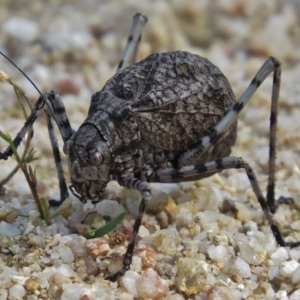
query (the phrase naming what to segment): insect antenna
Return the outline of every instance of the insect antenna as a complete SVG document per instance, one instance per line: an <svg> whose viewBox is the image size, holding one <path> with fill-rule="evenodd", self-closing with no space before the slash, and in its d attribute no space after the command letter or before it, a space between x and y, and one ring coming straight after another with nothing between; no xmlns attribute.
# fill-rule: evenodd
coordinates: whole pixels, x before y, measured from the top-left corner
<svg viewBox="0 0 300 300"><path fill-rule="evenodd" d="M21 72L34 87L43 98L43 95L36 85L35 84L23 70L18 67L15 63L2 52L0 50L0 54L5 58L16 68Z"/></svg>

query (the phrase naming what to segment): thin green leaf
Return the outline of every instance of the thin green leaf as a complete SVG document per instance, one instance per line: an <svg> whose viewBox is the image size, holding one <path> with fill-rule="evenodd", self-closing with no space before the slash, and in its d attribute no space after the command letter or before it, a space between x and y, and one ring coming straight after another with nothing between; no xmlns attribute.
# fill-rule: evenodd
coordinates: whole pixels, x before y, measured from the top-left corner
<svg viewBox="0 0 300 300"><path fill-rule="evenodd" d="M52 213L50 217L53 218L57 217L59 215L65 210L71 207L72 206L72 202L70 198L66 198L56 211Z"/></svg>
<svg viewBox="0 0 300 300"><path fill-rule="evenodd" d="M48 226L51 225L51 220L49 212L48 203L47 205L48 201L47 201L43 198L39 198L39 199L43 213L43 216L45 221Z"/></svg>
<svg viewBox="0 0 300 300"><path fill-rule="evenodd" d="M0 137L4 139L7 143L8 142L13 152L20 167L22 166L22 162L20 157L14 144L9 134L7 134L5 135L1 130L0 133Z"/></svg>
<svg viewBox="0 0 300 300"><path fill-rule="evenodd" d="M119 215L113 220L104 226L96 230L92 230L88 232L88 233L85 237L88 239L96 238L98 237L105 236L103 235L107 234L116 228L119 223L125 218L126 214L126 212L124 212Z"/></svg>
<svg viewBox="0 0 300 300"><path fill-rule="evenodd" d="M25 107L22 100L22 96L19 90L15 87L14 86L14 90L18 101L20 106L21 106L21 108L23 112L24 118L27 119L28 117L26 112Z"/></svg>

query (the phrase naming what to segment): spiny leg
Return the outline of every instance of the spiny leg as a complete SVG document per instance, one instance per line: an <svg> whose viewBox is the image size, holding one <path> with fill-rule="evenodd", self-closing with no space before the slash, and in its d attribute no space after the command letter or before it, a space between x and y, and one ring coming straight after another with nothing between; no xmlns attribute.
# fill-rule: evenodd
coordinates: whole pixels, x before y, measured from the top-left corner
<svg viewBox="0 0 300 300"><path fill-rule="evenodd" d="M61 158L58 145L57 139L55 135L52 119L47 110L46 108L46 116L48 128L48 131L52 147L53 154L57 171L58 175L59 184L60 190L60 201L59 201L52 199L48 202L53 206L57 206L61 205L64 200L69 196L68 193L68 187L67 187L63 169L62 164Z"/></svg>
<svg viewBox="0 0 300 300"><path fill-rule="evenodd" d="M48 98L51 105L44 108L47 114L55 120L60 131L64 144L70 139L74 132L72 128L68 119L64 105L58 93L57 92L53 90L49 92L49 96Z"/></svg>
<svg viewBox="0 0 300 300"><path fill-rule="evenodd" d="M272 93L271 100L270 136L269 168L269 174L267 194L267 203L271 211L274 212L276 208L275 203L275 169L276 147L276 135L277 113L280 84L280 80L281 68L280 63L275 57L270 57L262 66L259 70L246 90L242 95L239 100L216 126L211 132L210 134L204 137L190 150L184 153L179 160L179 166L190 165L189 161L207 151L211 151L208 149L213 146L215 141L225 132L229 129L231 125L235 122L238 115L243 108L248 102L257 89L270 73L274 72Z"/></svg>
<svg viewBox="0 0 300 300"><path fill-rule="evenodd" d="M178 169L170 168L165 169L161 170L155 172L151 178L155 181L162 182L171 182L176 181L179 179L182 181L188 181L190 177L195 178L198 174L200 179L204 178L203 174L207 174L209 176L217 172L227 169L237 168L238 169L242 168L245 170L255 194L258 201L259 202L268 221L273 234L278 244L283 247L289 246L290 247L295 247L300 246L300 241L294 242L285 242L274 219L269 207L263 194L261 190L256 176L253 170L248 163L244 161L241 157L225 157L217 160L193 166L186 166Z"/></svg>
<svg viewBox="0 0 300 300"><path fill-rule="evenodd" d="M58 144L53 125L52 119L55 120L59 129L65 145L69 139L70 139L74 132L71 126L66 113L64 105L59 95L56 91L50 91L49 96L49 101L51 105L44 108L46 115L48 127L48 131L51 143L56 167L58 175L59 184L60 190L60 201L53 200L53 199L49 201L50 205L57 206L61 204L68 196L68 190L65 178L60 154Z"/></svg>
<svg viewBox="0 0 300 300"><path fill-rule="evenodd" d="M34 107L32 112L26 121L22 128L14 139L13 142L16 148L18 148L18 147L28 131L32 125L33 125L37 118L41 110L44 106L48 98L49 94L49 92L44 92L39 98ZM5 159L5 160L13 154L11 147L8 147L4 152L0 152L0 159Z"/></svg>
<svg viewBox="0 0 300 300"><path fill-rule="evenodd" d="M275 213L277 206L280 202L275 203L275 180L276 164L275 166L276 158L276 130L277 124L278 104L281 76L281 71L280 62L278 62L277 67L274 72L273 81L271 101L270 129L269 150L269 167L268 176L267 197L266 195L267 200L267 204L270 209L272 213Z"/></svg>
<svg viewBox="0 0 300 300"><path fill-rule="evenodd" d="M59 128L64 141L65 142L70 138L74 131L71 127L68 119L66 115L64 106L61 100L58 95L55 91L49 91L51 92L46 92L41 95L35 105L32 112L26 121L24 125L13 141L16 148L19 146L22 140L28 131L33 125L41 111L44 107L47 114L47 118L49 134L52 146L56 164L60 186L60 190L61 198L60 202L50 201L50 205L58 205L64 201L68 196L67 189L63 172L56 138L54 134L53 126L51 121L49 122L51 116L55 119ZM9 146L3 153L0 153L0 159L6 159L13 154L12 150ZM46 101L50 102L51 106L48 105L50 104ZM45 104L47 105L45 108Z"/></svg>
<svg viewBox="0 0 300 300"><path fill-rule="evenodd" d="M141 221L150 198L151 194L150 186L147 182L136 179L137 178L127 179L119 178L118 180L119 184L127 188L131 189L135 189L139 191L142 195L142 199L139 208L138 216L137 216L133 227L133 231L130 237L129 243L123 260L123 267L119 271L112 275L106 277L105 279L112 281L116 281L119 277L124 275L126 271L130 269L130 265L132 261L132 257L137 235L141 224Z"/></svg>
<svg viewBox="0 0 300 300"><path fill-rule="evenodd" d="M133 56L133 63L135 63L137 59L138 53L139 43L140 45L142 31L147 21L147 17L141 13L137 13L133 18L133 22L128 39L127 43L120 62L117 69L117 72L125 68L129 65L129 60L131 56L132 54Z"/></svg>

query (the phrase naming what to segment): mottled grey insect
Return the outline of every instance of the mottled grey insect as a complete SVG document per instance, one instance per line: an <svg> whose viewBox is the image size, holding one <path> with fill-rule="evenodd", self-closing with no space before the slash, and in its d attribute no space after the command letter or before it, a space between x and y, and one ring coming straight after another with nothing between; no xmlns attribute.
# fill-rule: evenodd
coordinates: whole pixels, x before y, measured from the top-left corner
<svg viewBox="0 0 300 300"><path fill-rule="evenodd" d="M300 242L290 243L285 242L271 214L276 208L274 195L275 149L277 114L281 66L277 59L271 57L263 64L237 103L228 81L219 69L205 58L185 52L179 51L164 53L156 53L139 62L127 67L131 55L136 60L142 29L147 20L143 14L136 14L129 39L117 72L105 85L101 91L93 94L87 118L76 132L72 129L65 112L64 105L55 91L46 92L39 98L32 113L15 139L14 144L18 146L28 130L33 124L44 105L47 113L48 126L59 176L62 202L68 195L57 144L53 129L51 118L55 120L60 130L64 143L64 150L67 155L71 180L71 190L84 202L89 199L95 202L101 201L102 194L108 182L114 178L122 186L140 191L142 198L138 214L123 262L123 268L107 278L114 281L130 268L135 241L147 204L151 197L149 182L178 182L202 179L225 169L236 168L245 169L256 196L270 224L271 229L279 246L299 246ZM267 197L264 197L252 168L240 157L229 156L237 134L237 118L239 113L266 77L274 71L271 111L269 177ZM9 147L4 153L0 153L0 158L5 159L13 154Z"/></svg>

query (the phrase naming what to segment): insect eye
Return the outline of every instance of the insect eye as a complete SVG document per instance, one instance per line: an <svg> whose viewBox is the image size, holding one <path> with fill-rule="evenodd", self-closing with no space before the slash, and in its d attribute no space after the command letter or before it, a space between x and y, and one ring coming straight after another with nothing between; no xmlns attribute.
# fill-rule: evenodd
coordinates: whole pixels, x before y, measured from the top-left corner
<svg viewBox="0 0 300 300"><path fill-rule="evenodd" d="M96 166L100 165L102 161L102 157L100 153L99 152L95 152L91 154L89 160L90 165L95 166Z"/></svg>

